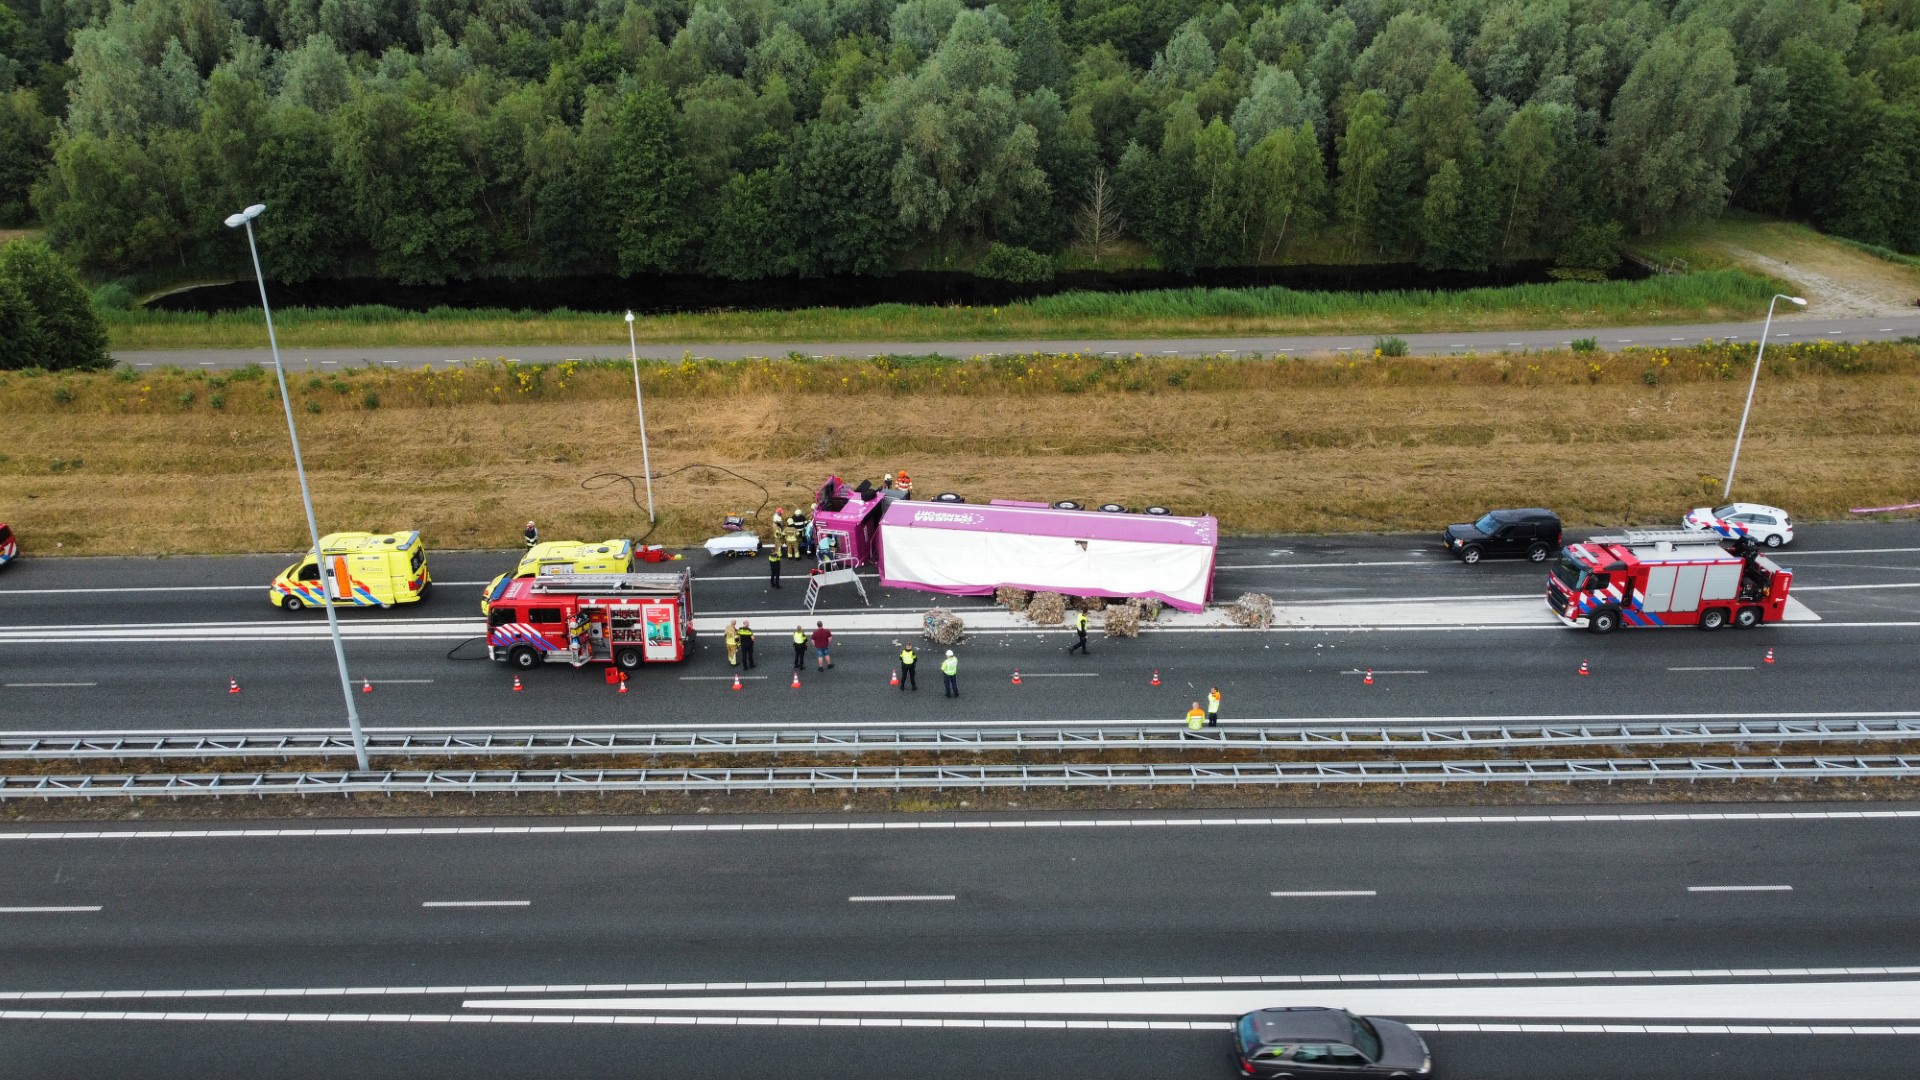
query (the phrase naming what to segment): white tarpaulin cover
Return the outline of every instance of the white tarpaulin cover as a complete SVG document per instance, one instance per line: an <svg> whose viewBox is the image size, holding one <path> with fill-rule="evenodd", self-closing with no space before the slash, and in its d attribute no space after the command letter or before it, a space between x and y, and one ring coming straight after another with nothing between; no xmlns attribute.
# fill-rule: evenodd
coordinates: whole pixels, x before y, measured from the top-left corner
<svg viewBox="0 0 1920 1080"><path fill-rule="evenodd" d="M1002 586L1075 595L1157 598L1181 610L1201 611L1210 597L1217 529L1214 518L1154 517L1012 507L899 502L889 507L881 522L880 583L888 587L905 587L959 595L985 595Z"/></svg>

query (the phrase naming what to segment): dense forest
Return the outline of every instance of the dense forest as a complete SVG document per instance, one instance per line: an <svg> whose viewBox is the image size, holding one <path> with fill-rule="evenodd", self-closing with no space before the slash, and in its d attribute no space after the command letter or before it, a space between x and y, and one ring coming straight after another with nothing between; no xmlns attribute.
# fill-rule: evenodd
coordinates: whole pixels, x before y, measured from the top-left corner
<svg viewBox="0 0 1920 1080"><path fill-rule="evenodd" d="M1711 217L1730 205L1795 216L1868 243L1920 252L1920 0L1299 0L1249 3L1136 0L5 0L0 5L0 221L45 224L53 245L95 272L161 274L242 267L243 252L221 222L234 209L262 200L261 257L281 281L352 271L424 283L495 273L690 272L737 278L883 272L906 265L961 265L1016 278L1064 253L1095 260L1128 243L1172 269L1284 260L1308 243L1318 258L1413 258L1432 268L1477 268L1524 255L1559 254L1566 266L1606 265L1618 237Z"/></svg>

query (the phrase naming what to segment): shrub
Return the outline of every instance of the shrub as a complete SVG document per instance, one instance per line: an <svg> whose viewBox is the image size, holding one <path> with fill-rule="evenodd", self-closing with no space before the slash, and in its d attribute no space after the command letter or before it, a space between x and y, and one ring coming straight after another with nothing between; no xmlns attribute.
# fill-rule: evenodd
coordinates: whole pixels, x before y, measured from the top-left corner
<svg viewBox="0 0 1920 1080"><path fill-rule="evenodd" d="M1376 355L1387 357L1403 357L1407 355L1409 350L1407 342L1396 336L1387 336L1375 338L1375 351Z"/></svg>
<svg viewBox="0 0 1920 1080"><path fill-rule="evenodd" d="M1550 275L1558 280L1596 282L1605 281L1621 260L1622 229L1618 222L1608 222L1603 224L1583 226L1575 231L1558 255Z"/></svg>
<svg viewBox="0 0 1920 1080"><path fill-rule="evenodd" d="M180 407L184 409L191 407L196 399L196 394L192 391L185 391L180 394L177 400Z"/></svg>
<svg viewBox="0 0 1920 1080"><path fill-rule="evenodd" d="M216 392L210 394L207 403L212 409L223 409L226 402L223 394Z"/></svg>
<svg viewBox="0 0 1920 1080"><path fill-rule="evenodd" d="M1050 281L1054 275L1054 263L1049 256L1024 248L995 243L975 266L973 272L978 277L1021 284Z"/></svg>
<svg viewBox="0 0 1920 1080"><path fill-rule="evenodd" d="M380 397L376 390L369 389L364 394L362 400L363 409L372 410L377 410L380 406Z"/></svg>
<svg viewBox="0 0 1920 1080"><path fill-rule="evenodd" d="M1576 353L1590 353L1597 350L1597 340L1591 336L1571 341L1571 350Z"/></svg>
<svg viewBox="0 0 1920 1080"><path fill-rule="evenodd" d="M52 398L56 403L65 404L71 403L74 399L74 392L69 385L62 383L54 388L52 392Z"/></svg>
<svg viewBox="0 0 1920 1080"><path fill-rule="evenodd" d="M316 401L308 401L306 404L306 411L310 414L319 415L322 410L320 404Z"/></svg>

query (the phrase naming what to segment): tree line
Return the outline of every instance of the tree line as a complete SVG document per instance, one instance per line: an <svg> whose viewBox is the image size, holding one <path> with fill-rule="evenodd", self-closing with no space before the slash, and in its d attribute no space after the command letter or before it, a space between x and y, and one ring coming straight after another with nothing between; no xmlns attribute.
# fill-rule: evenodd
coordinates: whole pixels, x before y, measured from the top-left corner
<svg viewBox="0 0 1920 1080"><path fill-rule="evenodd" d="M1801 218L1863 242L1920 252L1920 6L1906 0L1301 0L1274 3L1165 0L42 0L5 0L0 9L0 221L44 220L53 244L86 267L105 272L168 272L244 265L224 216L262 200L261 257L279 281L355 271L428 284L482 273L689 272L734 278L883 272L982 252L1014 274L1033 273L1030 253L1102 255L1130 236L1172 270L1280 260L1310 244L1317 258L1415 258L1430 268L1478 268L1525 255L1557 254L1572 268L1606 266L1617 237L1710 218L1731 204Z"/></svg>

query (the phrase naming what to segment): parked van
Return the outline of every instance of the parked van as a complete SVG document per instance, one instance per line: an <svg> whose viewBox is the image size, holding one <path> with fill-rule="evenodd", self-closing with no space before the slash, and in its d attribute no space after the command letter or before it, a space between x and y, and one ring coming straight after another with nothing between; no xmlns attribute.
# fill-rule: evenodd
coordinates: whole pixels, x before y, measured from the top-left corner
<svg viewBox="0 0 1920 1080"><path fill-rule="evenodd" d="M570 540L541 542L528 549L515 569L494 578L483 593L480 612L487 614L493 601L498 599L507 582L520 578L564 574L625 574L634 571L633 542L625 539L612 539L596 543L586 543Z"/></svg>
<svg viewBox="0 0 1920 1080"><path fill-rule="evenodd" d="M311 552L276 578L270 588L269 601L289 612L322 605L329 596L336 605L389 607L422 599L432 583L418 531L387 534L348 532L325 535L321 542L321 559Z"/></svg>

